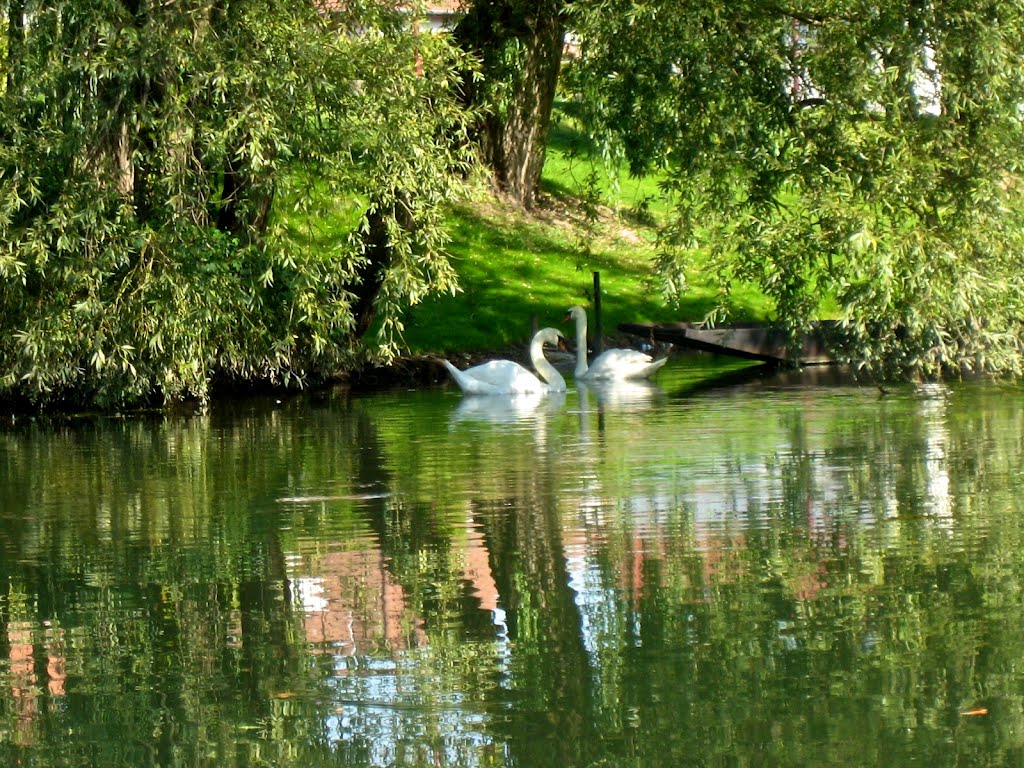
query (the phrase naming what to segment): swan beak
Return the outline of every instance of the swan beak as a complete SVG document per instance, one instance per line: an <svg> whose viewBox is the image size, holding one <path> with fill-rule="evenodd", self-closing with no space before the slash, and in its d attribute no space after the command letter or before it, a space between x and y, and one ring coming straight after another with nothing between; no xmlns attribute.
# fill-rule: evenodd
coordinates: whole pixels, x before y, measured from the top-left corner
<svg viewBox="0 0 1024 768"><path fill-rule="evenodd" d="M569 322L572 320L572 316L571 311L567 311L564 316L562 322L565 323Z"/></svg>
<svg viewBox="0 0 1024 768"><path fill-rule="evenodd" d="M557 347L560 351L565 352L569 352L568 346L565 337L560 336L558 340Z"/></svg>

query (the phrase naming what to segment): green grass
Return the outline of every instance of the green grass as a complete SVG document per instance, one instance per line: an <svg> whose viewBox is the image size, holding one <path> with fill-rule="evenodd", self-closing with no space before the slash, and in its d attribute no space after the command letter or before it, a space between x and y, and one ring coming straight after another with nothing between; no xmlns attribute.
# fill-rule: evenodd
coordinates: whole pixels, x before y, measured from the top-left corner
<svg viewBox="0 0 1024 768"><path fill-rule="evenodd" d="M666 303L653 267L655 234L653 225L668 212L655 178L632 179L625 176L614 186L605 173L591 162L580 137L565 120L555 124L549 146L542 185L544 203L535 214L527 214L490 202L454 206L449 221L452 240L449 248L463 291L453 296L433 297L407 312L404 339L410 353L433 353L498 349L527 340L534 315L541 326L560 326L567 308L575 303L585 306L593 319L593 272L600 272L604 333L614 333L619 322L672 321L700 321L716 304L717 288L698 271L688 276L691 286L677 307ZM752 290L738 290L732 296L734 315L742 318L763 319L769 310L764 298ZM582 213L584 199L599 204L601 213L594 227ZM594 182L586 194L588 177Z"/></svg>

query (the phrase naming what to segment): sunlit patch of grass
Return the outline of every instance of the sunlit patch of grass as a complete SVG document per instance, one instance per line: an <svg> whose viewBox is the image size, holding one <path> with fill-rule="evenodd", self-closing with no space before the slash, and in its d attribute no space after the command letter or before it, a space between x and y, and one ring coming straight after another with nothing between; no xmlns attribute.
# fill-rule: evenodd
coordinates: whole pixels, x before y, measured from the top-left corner
<svg viewBox="0 0 1024 768"><path fill-rule="evenodd" d="M611 335L622 322L701 321L718 303L717 289L696 263L686 294L680 303L671 306L662 295L662 282L654 270L656 228L669 214L668 204L659 189L657 177L633 178L624 173L613 177L587 146L586 139L563 113L552 128L538 208L528 214L489 198L451 206L448 217L449 251L462 291L454 295L432 296L404 313L404 346L409 353L469 352L507 348L527 342L534 317L540 326L552 325L572 332L562 321L569 305L585 305L593 320L595 271L600 273L604 332ZM295 243L329 254L358 227L363 204L356 196L339 194L316 180L300 189L310 179L297 169L291 188L281 190L283 221ZM765 300L754 290L735 289L730 300L738 319L761 319L769 312ZM293 206L310 188L319 206L309 215Z"/></svg>
<svg viewBox="0 0 1024 768"><path fill-rule="evenodd" d="M605 232L592 242L588 254L580 253L577 229L565 225L563 217L554 220L489 206L457 206L450 215L452 242L449 249L459 277L462 293L430 298L407 313L405 340L411 352L467 351L498 348L527 341L534 316L540 326L553 325L560 328L566 309L575 303L594 309L594 271L600 274L604 333L613 333L620 322L700 320L717 304L717 289L696 282L679 304L670 307L662 295L659 280L652 270L654 250L650 241L639 233ZM745 316L759 316L754 309L756 293L739 299L751 302Z"/></svg>
<svg viewBox="0 0 1024 768"><path fill-rule="evenodd" d="M589 185L595 186L604 205L610 207L623 222L637 227L653 238L653 228L669 214L669 204L659 185L660 177L656 175L632 176L625 167L613 169L593 153L585 136L577 130L572 120L563 113L556 111L547 151L542 189L556 196L577 197L585 195Z"/></svg>
<svg viewBox="0 0 1024 768"><path fill-rule="evenodd" d="M534 316L540 326L553 325L571 331L562 321L567 307L582 303L592 314L594 303L594 272L600 273L603 330L609 334L622 322L701 321L718 304L718 289L695 267L687 293L679 303L671 306L663 296L661 283L653 268L656 241L655 226L669 213L655 177L614 179L592 159L581 135L565 120L554 126L546 160L540 209L527 214L493 202L454 206L449 217L451 254L463 292L453 296L432 297L407 313L405 341L411 353L496 349L527 341ZM730 297L737 319L764 319L770 308L758 292L740 287Z"/></svg>

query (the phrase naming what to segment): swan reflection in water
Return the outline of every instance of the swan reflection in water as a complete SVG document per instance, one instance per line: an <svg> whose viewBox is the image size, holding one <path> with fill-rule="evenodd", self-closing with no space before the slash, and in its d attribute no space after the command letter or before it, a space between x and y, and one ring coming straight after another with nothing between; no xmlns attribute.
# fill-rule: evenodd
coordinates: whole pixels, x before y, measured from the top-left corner
<svg viewBox="0 0 1024 768"><path fill-rule="evenodd" d="M591 417L596 414L597 439L603 440L606 432L607 418L610 414L635 414L650 409L654 403L664 397L664 392L657 385L645 380L616 380L584 382L577 379L576 384L578 393L579 407L578 411L580 436L582 443L586 444L593 440Z"/></svg>
<svg viewBox="0 0 1024 768"><path fill-rule="evenodd" d="M566 392L538 393L499 395L481 395L461 398L457 406L451 413L450 420L452 424L468 422L506 424L548 418L564 410L566 399ZM664 391L654 383L645 380L576 382L581 413L610 411L635 412L648 409L665 395Z"/></svg>
<svg viewBox="0 0 1024 768"><path fill-rule="evenodd" d="M565 404L566 392L552 392L550 393L527 393L507 395L487 395L462 398L450 417L451 423L476 422L503 424L545 418L562 410Z"/></svg>
<svg viewBox="0 0 1024 768"><path fill-rule="evenodd" d="M657 400L664 396L664 392L658 385L646 380L623 380L589 381L576 380L581 411L591 411L591 398L595 399L598 410L638 411L647 409Z"/></svg>

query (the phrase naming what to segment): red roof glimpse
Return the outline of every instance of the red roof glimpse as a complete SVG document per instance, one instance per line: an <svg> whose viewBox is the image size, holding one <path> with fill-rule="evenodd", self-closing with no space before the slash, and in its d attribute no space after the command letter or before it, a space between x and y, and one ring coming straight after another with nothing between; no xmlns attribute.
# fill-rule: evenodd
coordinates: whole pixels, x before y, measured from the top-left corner
<svg viewBox="0 0 1024 768"><path fill-rule="evenodd" d="M426 12L442 14L447 13L453 13L459 11L462 5L462 0L448 0L445 2L440 2L426 3L425 8ZM346 0L319 0L318 4L321 9L326 12L342 10Z"/></svg>

